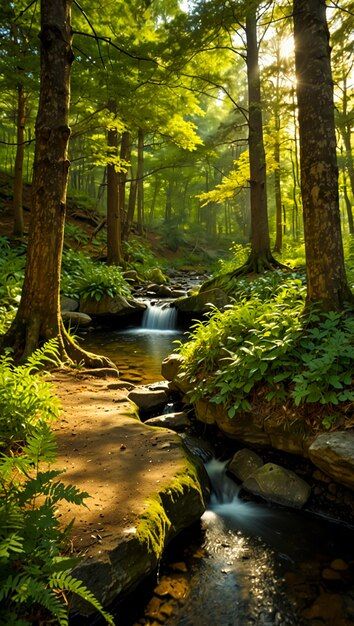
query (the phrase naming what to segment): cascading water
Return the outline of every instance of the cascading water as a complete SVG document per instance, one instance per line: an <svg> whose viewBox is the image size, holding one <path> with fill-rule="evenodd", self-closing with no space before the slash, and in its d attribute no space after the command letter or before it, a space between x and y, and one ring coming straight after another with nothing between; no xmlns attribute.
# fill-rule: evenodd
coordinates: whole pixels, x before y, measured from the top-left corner
<svg viewBox="0 0 354 626"><path fill-rule="evenodd" d="M166 303L160 304L161 303L152 304L147 301L147 307L144 313L142 321L142 328L145 329L159 331L176 331L177 314L177 310Z"/></svg>

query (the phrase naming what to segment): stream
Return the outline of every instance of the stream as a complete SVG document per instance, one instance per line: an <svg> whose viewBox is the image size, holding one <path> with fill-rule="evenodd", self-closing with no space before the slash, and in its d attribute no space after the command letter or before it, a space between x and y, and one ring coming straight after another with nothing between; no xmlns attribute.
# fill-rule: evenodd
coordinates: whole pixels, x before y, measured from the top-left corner
<svg viewBox="0 0 354 626"><path fill-rule="evenodd" d="M354 552L353 529L301 511L240 499L239 488L226 472L226 463L213 459L206 464L212 487L212 498L199 524L188 530L173 542L164 556L160 569L152 583L144 583L130 600L116 609L117 622L122 626L158 626L162 624L169 626L348 626L354 625ZM168 307L150 307L145 315L142 327L118 331L95 331L84 339L85 348L103 353L117 363L121 372L121 377L136 384L147 384L161 379L161 362L173 349L174 341L184 337L176 330L174 312Z"/></svg>

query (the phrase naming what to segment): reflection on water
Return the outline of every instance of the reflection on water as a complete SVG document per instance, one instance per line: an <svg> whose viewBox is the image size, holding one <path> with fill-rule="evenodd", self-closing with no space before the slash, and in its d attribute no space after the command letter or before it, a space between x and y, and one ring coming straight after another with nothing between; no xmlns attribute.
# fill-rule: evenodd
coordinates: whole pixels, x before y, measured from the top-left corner
<svg viewBox="0 0 354 626"><path fill-rule="evenodd" d="M242 501L238 496L239 487L225 475L225 464L214 459L206 465L212 483L213 493L210 505L202 519L204 532L203 557L192 560L189 593L185 601L165 623L169 626L305 626L348 626L353 623L353 598L350 571L333 587L322 578L323 568L335 558L341 558L350 561L353 557L352 531L296 511L283 508L270 508L265 505Z"/></svg>
<svg viewBox="0 0 354 626"><path fill-rule="evenodd" d="M161 362L167 355L173 351L175 339L181 339L183 335L176 331L135 328L130 330L120 331L110 330L96 331L86 336L83 345L86 349L109 357L117 366L121 373L122 379L137 383L148 384L162 379L161 372Z"/></svg>

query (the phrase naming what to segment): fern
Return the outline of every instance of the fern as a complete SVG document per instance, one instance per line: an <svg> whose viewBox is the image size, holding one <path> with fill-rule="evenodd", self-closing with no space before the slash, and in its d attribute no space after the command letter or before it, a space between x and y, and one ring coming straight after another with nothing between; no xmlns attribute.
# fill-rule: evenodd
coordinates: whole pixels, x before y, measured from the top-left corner
<svg viewBox="0 0 354 626"><path fill-rule="evenodd" d="M75 486L63 484L58 478L62 471L50 469L42 471L42 464L52 462L55 458L56 447L53 434L46 422L40 420L37 425L37 430L29 436L21 456L0 456L0 612L1 618L0 622L8 626L21 623L21 618L31 614L40 609L44 616L51 615L60 626L68 626L68 608L64 592L75 593L99 611L109 624L114 624L111 616L106 613L92 593L78 580L71 576L71 570L77 563L77 559L62 556L61 553L71 526L61 529L56 513L58 503L64 501L81 505L89 494L79 491Z"/></svg>
<svg viewBox="0 0 354 626"><path fill-rule="evenodd" d="M74 593L87 602L96 608L110 625L114 626L114 622L112 617L110 614L103 610L100 604L90 590L81 582L66 572L63 572L51 578L50 585L52 588L56 588Z"/></svg>

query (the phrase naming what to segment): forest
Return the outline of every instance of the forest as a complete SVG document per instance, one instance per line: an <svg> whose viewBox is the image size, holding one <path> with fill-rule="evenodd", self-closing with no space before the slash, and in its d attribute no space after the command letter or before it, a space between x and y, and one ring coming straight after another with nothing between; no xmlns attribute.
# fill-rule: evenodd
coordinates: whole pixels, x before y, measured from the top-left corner
<svg viewBox="0 0 354 626"><path fill-rule="evenodd" d="M50 625L196 626L354 626L354 88L354 1L344 0L2 0L0 16L0 626Z"/></svg>

